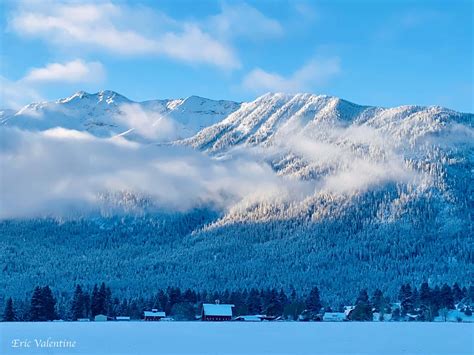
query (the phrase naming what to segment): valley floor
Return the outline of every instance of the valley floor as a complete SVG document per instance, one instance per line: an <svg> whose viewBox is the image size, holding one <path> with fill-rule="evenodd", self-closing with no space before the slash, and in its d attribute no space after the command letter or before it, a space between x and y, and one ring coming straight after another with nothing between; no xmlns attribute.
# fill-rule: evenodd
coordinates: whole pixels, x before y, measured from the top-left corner
<svg viewBox="0 0 474 355"><path fill-rule="evenodd" d="M474 354L474 324L458 323L358 323L354 322L338 323L267 322L259 323L228 322L223 323L189 322L105 322L101 323L59 322L49 323L0 323L0 353L5 354L173 354L181 355L203 354L230 354L234 355L247 354L251 355L264 354L328 354L418 354L441 355ZM75 348L41 348L36 346L36 341L47 341L51 343L60 341L75 342Z"/></svg>

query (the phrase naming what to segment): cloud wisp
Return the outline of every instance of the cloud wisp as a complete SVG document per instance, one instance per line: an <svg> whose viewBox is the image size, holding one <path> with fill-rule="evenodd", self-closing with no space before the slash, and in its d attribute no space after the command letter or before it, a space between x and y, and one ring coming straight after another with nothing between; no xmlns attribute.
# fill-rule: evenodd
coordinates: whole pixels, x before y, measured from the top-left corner
<svg viewBox="0 0 474 355"><path fill-rule="evenodd" d="M88 62L78 58L64 63L47 63L44 67L36 68L32 68L22 77L15 81L9 80L0 76L0 82L2 87L1 91L0 104L2 108L18 109L23 106L30 103L42 101L41 89L43 85L51 85L94 84L103 83L106 77L106 71L101 62L96 61Z"/></svg>
<svg viewBox="0 0 474 355"><path fill-rule="evenodd" d="M248 195L279 192L289 184L275 174L267 164L245 158L229 161L217 161L189 148L169 146L163 147L133 143L120 137L100 139L86 133L58 128L38 133L22 131L12 128L0 127L0 158L2 198L0 205L0 218L38 217L56 215L68 215L72 210L87 213L100 209L100 195L129 192L152 199L156 206L172 210L186 210L197 206L210 205L224 209Z"/></svg>
<svg viewBox="0 0 474 355"><path fill-rule="evenodd" d="M100 62L86 62L80 59L76 59L65 63L50 63L41 68L32 68L22 80L31 83L51 83L55 82L70 83L87 83L102 82L105 77L105 70Z"/></svg>
<svg viewBox="0 0 474 355"><path fill-rule="evenodd" d="M311 91L313 88L324 85L327 81L340 73L341 71L340 59L337 57L331 57L329 58L317 58L312 60L288 76L266 71L260 68L253 69L244 77L241 85L244 90L259 94L267 92L279 92L294 93L306 91Z"/></svg>
<svg viewBox="0 0 474 355"><path fill-rule="evenodd" d="M282 129L275 138L276 151L287 151L303 160L306 164L302 168L303 172L297 168L292 172L290 168L286 173L292 175L303 175L313 172L316 177L316 192L321 191L338 195L345 194L363 193L372 188L391 182L403 184L421 185L428 182L429 178L409 167L406 162L406 156L410 156L410 152L404 150L396 140L381 131L367 125L352 124L345 127L321 122L309 127L298 127L298 121Z"/></svg>
<svg viewBox="0 0 474 355"><path fill-rule="evenodd" d="M211 32L222 38L230 38L241 37L252 40L282 36L284 32L283 26L275 19L268 17L257 9L245 3L223 2L221 5L221 12L217 15L211 16L207 22L207 26Z"/></svg>
<svg viewBox="0 0 474 355"><path fill-rule="evenodd" d="M157 112L143 109L139 104L122 104L120 107L120 114L116 116L116 120L129 129L126 135L134 134L146 140L156 142L165 141L169 142L178 138L178 132L179 128L177 122L173 120L168 116Z"/></svg>

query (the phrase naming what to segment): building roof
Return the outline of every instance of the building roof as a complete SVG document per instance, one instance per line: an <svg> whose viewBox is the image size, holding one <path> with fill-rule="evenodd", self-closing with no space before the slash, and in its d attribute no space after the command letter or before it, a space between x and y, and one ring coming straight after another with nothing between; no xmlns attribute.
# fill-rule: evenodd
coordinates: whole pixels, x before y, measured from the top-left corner
<svg viewBox="0 0 474 355"><path fill-rule="evenodd" d="M147 317L166 317L166 316L165 312L151 311L144 311L144 316Z"/></svg>
<svg viewBox="0 0 474 355"><path fill-rule="evenodd" d="M233 304L203 304L203 311L204 315L209 316L232 316L232 310Z"/></svg>
<svg viewBox="0 0 474 355"><path fill-rule="evenodd" d="M345 320L346 318L346 314L342 312L325 312L324 317L323 315L323 320Z"/></svg>
<svg viewBox="0 0 474 355"><path fill-rule="evenodd" d="M262 321L264 316L260 315L244 315L236 317L236 320L245 321Z"/></svg>

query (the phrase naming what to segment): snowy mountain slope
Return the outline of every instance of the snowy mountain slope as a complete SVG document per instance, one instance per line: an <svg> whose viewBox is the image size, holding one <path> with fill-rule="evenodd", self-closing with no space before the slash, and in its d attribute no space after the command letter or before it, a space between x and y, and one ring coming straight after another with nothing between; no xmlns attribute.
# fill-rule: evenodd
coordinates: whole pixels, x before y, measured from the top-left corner
<svg viewBox="0 0 474 355"><path fill-rule="evenodd" d="M188 137L211 124L218 122L239 107L238 103L223 100L216 101L194 96L185 99L163 100L154 100L142 102L134 102L115 92L107 90L93 94L78 92L70 97L51 102L34 103L26 106L17 112L6 110L0 112L0 124L17 127L27 130L41 131L57 127L82 131L86 131L98 137L108 137L121 134L133 140L153 141L155 138L159 140L171 140Z"/></svg>
<svg viewBox="0 0 474 355"><path fill-rule="evenodd" d="M268 201L245 200L235 206L217 225L253 220L309 219L314 221L342 215L358 204L370 200L371 214L381 220L392 220L404 215L415 204L427 196L437 200L444 211L445 220L455 221L458 229L467 226L459 217L467 211L466 206L472 204L472 198L465 194L472 182L469 177L473 170L474 115L460 113L440 107L403 106L394 108L382 108L357 105L335 97L307 94L290 95L277 93L264 95L252 102L242 104L241 108L222 121L205 129L183 142L217 157L231 159L249 151L265 160L283 177L311 182L313 193L305 193L301 199L289 198L284 195L297 195L299 191L280 191L278 198ZM378 190L378 201L366 195Z"/></svg>
<svg viewBox="0 0 474 355"><path fill-rule="evenodd" d="M320 128L324 129L331 126L344 127L351 125L363 125L377 129L390 135L395 138L402 144L414 141L425 134L439 131L448 121L455 122L473 124L473 114L463 114L440 107L404 106L387 109L383 108L357 105L339 98L324 95L302 94L291 95L279 93L269 93L251 102L242 104L239 110L235 111L224 120L203 130L186 142L192 146L213 153L221 152L240 144L253 146L264 143L268 145L274 144L278 136L285 136L308 131L312 134Z"/></svg>

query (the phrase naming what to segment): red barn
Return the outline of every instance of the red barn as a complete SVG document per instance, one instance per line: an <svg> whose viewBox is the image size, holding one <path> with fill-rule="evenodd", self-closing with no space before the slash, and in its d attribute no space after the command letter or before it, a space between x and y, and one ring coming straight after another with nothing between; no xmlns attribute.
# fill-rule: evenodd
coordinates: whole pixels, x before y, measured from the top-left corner
<svg viewBox="0 0 474 355"><path fill-rule="evenodd" d="M232 304L221 304L218 303L214 304L203 304L202 313L202 318L201 316L202 321L230 321L232 318L232 308L235 306Z"/></svg>
<svg viewBox="0 0 474 355"><path fill-rule="evenodd" d="M144 320L147 321L158 321L166 317L166 316L165 312L158 312L157 309L152 309L152 311L145 311L144 314Z"/></svg>

